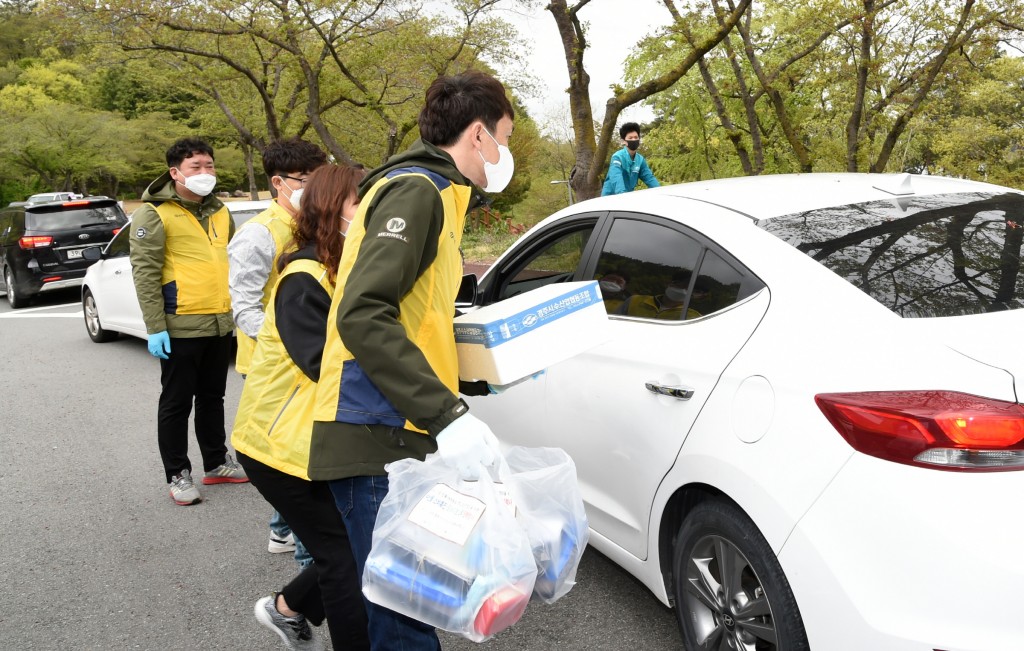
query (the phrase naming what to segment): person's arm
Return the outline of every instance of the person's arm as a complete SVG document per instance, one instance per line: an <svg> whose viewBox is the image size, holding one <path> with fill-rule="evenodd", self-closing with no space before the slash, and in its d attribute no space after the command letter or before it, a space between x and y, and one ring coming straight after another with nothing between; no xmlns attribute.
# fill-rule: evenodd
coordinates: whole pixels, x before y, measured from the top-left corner
<svg viewBox="0 0 1024 651"><path fill-rule="evenodd" d="M623 179L623 175L622 162L615 153L611 158L608 171L606 176L606 180L611 180L611 185L609 194L619 194L627 191Z"/></svg>
<svg viewBox="0 0 1024 651"><path fill-rule="evenodd" d="M660 186L660 184L654 176L647 163L645 158L641 158L641 162L639 174L639 178L644 182L647 187L651 188Z"/></svg>
<svg viewBox="0 0 1024 651"><path fill-rule="evenodd" d="M420 275L436 258L438 237L444 220L444 210L438 190L426 178L411 176L392 180L379 190L367 212L366 234L361 243L355 263L348 276L338 311L336 324L343 342L372 382L404 417L420 428L436 435L456 414L447 413L460 404L459 399L439 379L420 350L408 337L404 327L398 320L400 301L413 287ZM389 232L387 222L397 217L405 220L405 228L397 233Z"/></svg>
<svg viewBox="0 0 1024 651"><path fill-rule="evenodd" d="M314 277L307 273L294 273L283 278L278 285L274 301L276 325L284 347L297 367L314 382L319 382L322 355L326 340L326 330L332 298Z"/></svg>
<svg viewBox="0 0 1024 651"><path fill-rule="evenodd" d="M167 330L164 301L162 291L162 275L165 253L165 233L162 221L154 207L149 204L143 204L133 214L130 222L127 227L131 229L129 241L133 280L148 334L155 334Z"/></svg>
<svg viewBox="0 0 1024 651"><path fill-rule="evenodd" d="M271 271L276 251L276 247L272 234L266 226L256 223L247 223L230 242L227 248L229 263L229 285L234 321L237 327L248 337L255 339L263 323L265 316L262 300Z"/></svg>

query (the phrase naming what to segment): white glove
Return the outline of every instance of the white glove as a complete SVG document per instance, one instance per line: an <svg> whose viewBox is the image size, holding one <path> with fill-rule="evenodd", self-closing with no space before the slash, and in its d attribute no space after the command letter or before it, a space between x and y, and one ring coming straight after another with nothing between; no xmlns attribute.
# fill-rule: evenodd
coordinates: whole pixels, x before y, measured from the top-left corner
<svg viewBox="0 0 1024 651"><path fill-rule="evenodd" d="M467 412L455 420L437 434L436 439L439 454L448 466L457 470L461 478L472 480L478 478L481 466L491 466L501 453L499 443L490 428L481 420Z"/></svg>

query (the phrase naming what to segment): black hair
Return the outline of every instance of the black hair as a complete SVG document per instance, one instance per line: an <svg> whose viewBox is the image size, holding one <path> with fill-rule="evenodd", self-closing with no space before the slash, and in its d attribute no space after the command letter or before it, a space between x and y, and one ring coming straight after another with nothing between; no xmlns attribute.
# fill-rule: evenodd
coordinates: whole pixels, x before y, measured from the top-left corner
<svg viewBox="0 0 1024 651"><path fill-rule="evenodd" d="M485 73L472 70L459 75L438 77L427 89L425 103L418 117L418 124L421 137L425 142L441 147L453 145L469 125L476 120L481 120L493 136L499 120L506 116L514 120L514 110L506 95L504 86L495 78Z"/></svg>
<svg viewBox="0 0 1024 651"><path fill-rule="evenodd" d="M629 122L622 124L619 130L620 139L624 139L629 133L636 132L639 137L641 132L639 124L635 122Z"/></svg>
<svg viewBox="0 0 1024 651"><path fill-rule="evenodd" d="M183 161L197 154L205 154L214 159L214 151L211 146L204 141L198 138L183 138L176 141L166 152L166 160L168 167L179 167Z"/></svg>
<svg viewBox="0 0 1024 651"><path fill-rule="evenodd" d="M327 162L327 155L319 146L296 137L272 141L262 151L263 169L268 177L285 174L291 174L310 173Z"/></svg>

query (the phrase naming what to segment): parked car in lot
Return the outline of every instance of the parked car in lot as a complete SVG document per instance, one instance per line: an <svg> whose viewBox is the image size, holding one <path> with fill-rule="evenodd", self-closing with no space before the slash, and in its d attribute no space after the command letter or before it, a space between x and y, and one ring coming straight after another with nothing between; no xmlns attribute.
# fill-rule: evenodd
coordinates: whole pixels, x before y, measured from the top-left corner
<svg viewBox="0 0 1024 651"><path fill-rule="evenodd" d="M57 201L69 201L83 198L82 196L72 192L50 192L31 195L26 201L26 203L39 203Z"/></svg>
<svg viewBox="0 0 1024 651"><path fill-rule="evenodd" d="M7 298L12 308L23 308L39 293L81 284L89 262L81 256L87 247L107 244L127 222L127 216L114 199L98 196L68 201L52 201L39 203L17 202L0 209L0 275Z"/></svg>
<svg viewBox="0 0 1024 651"><path fill-rule="evenodd" d="M129 257L129 228L119 233L103 250L98 247L86 252L86 257L94 263L87 270L82 286L83 311L87 332L93 341L99 343L113 340L121 333L145 339L147 335L132 276L132 270ZM259 201L241 201L225 202L237 229L245 222L269 207L269 200Z"/></svg>
<svg viewBox="0 0 1024 651"><path fill-rule="evenodd" d="M560 446L574 458L592 532L590 543L645 584L664 603L675 606L686 649L983 651L1024 646L1024 621L1018 613L1024 576L1024 519L1018 517L1024 489L1024 354L1018 340L1024 324L1020 256L1024 233L1024 194L1014 189L956 179L902 175L809 174L737 178L678 185L591 200L563 209L528 231L481 276L473 305L486 305L549 283L601 279L617 295L605 294L611 340L499 395L469 399L472 411L491 426L504 445Z"/></svg>

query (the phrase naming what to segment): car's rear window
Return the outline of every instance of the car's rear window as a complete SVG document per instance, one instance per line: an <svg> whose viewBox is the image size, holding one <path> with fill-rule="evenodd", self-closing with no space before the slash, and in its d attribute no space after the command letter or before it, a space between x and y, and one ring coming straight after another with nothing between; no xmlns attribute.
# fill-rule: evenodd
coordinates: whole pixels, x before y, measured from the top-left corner
<svg viewBox="0 0 1024 651"><path fill-rule="evenodd" d="M763 221L761 227L796 247L903 317L943 317L1020 308L1024 303L1019 277L1021 272L1020 254L1024 235L1024 194L987 192L902 197L810 211Z"/></svg>
<svg viewBox="0 0 1024 651"><path fill-rule="evenodd" d="M114 203L92 206L81 206L41 210L26 210L26 229L36 231L74 230L94 226L120 226L127 223L127 218L123 211Z"/></svg>

